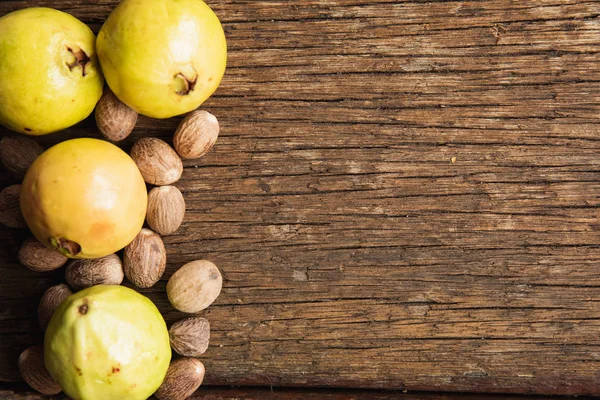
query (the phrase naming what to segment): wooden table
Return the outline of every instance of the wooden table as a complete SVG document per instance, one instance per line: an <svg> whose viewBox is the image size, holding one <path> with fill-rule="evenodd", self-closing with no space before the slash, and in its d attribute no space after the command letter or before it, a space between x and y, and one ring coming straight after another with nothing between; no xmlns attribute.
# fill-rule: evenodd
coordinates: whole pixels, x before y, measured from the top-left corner
<svg viewBox="0 0 600 400"><path fill-rule="evenodd" d="M355 388L536 394L600 394L600 26L600 3L594 0L488 0L456 1L322 0L270 1L214 0L209 3L222 20L229 42L228 72L216 94L202 107L218 116L222 129L217 146L204 158L187 162L179 186L188 202L185 222L177 233L165 238L170 264L160 284L143 292L158 304L169 324L183 316L169 306L165 293L166 280L182 263L203 258L214 261L224 273L224 289L216 303L203 313L212 323L212 344L204 358L207 385ZM36 274L18 265L16 251L27 232L4 230L0 234L0 380L19 380L16 362L19 352L43 339L34 315L44 289L63 279L63 272ZM1 1L0 14L31 5L51 6L74 14L97 31L117 0ZM162 121L141 118L133 135L122 145L127 150L138 137L155 136L170 140L180 118ZM66 132L39 138L44 146L75 136L99 136L92 118ZM205 388L199 395L244 398L234 390ZM328 395L290 390L291 396L328 399ZM21 398L7 385L6 397ZM346 398L344 392L334 391L331 399ZM13 182L4 174L0 179L4 187Z"/></svg>

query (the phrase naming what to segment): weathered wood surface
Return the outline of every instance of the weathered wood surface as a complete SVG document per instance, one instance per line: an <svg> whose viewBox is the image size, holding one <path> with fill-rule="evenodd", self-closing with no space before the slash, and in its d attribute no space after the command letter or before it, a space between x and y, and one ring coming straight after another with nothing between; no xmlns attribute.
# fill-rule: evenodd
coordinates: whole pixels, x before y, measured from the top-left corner
<svg viewBox="0 0 600 400"><path fill-rule="evenodd" d="M194 400L317 400L538 400L549 399L549 397L531 396L521 396L466 394L407 393L396 391L367 390L347 389L314 389L249 387L241 388L213 387L203 387L196 392L192 398ZM2 390L0 383L0 398L12 400L68 400L64 395L50 396L40 396L33 394L23 387L14 388ZM579 400L585 397L578 397Z"/></svg>
<svg viewBox="0 0 600 400"><path fill-rule="evenodd" d="M223 294L204 314L212 323L212 344L205 357L208 385L312 386L552 394L600 394L600 137L600 2L583 0L395 1L324 0L270 1L214 0L210 2L225 25L230 50L227 74L217 93L203 106L219 118L223 129L218 144L205 158L188 162L179 185L188 203L184 227L165 239L169 258L168 272L157 286L145 292L159 305L169 323L183 316L169 307L164 290L167 278L184 262L206 257L221 267L225 278ZM25 233L3 230L0 236L0 380L17 380L16 357L23 348L42 339L34 316L38 298L62 274L38 275L17 265L16 250ZM74 14L97 30L117 1L1 1L0 14L32 4L52 6ZM169 139L179 119L160 121L141 119L126 148L138 137L151 135ZM67 137L97 135L92 119L65 133L39 138L45 146Z"/></svg>

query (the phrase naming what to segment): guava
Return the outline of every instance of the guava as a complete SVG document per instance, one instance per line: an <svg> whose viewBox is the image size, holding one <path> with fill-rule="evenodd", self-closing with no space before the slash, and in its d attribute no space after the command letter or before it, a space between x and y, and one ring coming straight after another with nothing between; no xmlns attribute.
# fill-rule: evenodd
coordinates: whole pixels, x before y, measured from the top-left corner
<svg viewBox="0 0 600 400"><path fill-rule="evenodd" d="M102 93L104 82L95 52L95 35L84 23L67 13L48 8L27 8L10 13L0 18L0 123L12 130L31 135L41 135L65 129L83 120L92 112Z"/></svg>
<svg viewBox="0 0 600 400"><path fill-rule="evenodd" d="M97 51L101 67L109 87L121 101L141 114L155 118L166 118L186 113L197 108L217 89L225 71L227 49L225 36L220 21L210 7L200 0L123 0L112 12L100 30L97 40Z"/></svg>
<svg viewBox="0 0 600 400"><path fill-rule="evenodd" d="M44 344L45 364L52 377L62 388L67 395L76 400L128 400L147 399L161 385L169 366L171 355L169 336L166 324L158 309L149 299L131 289L121 286L98 285L83 290L69 297L57 308L46 330Z"/></svg>
<svg viewBox="0 0 600 400"><path fill-rule="evenodd" d="M21 210L28 227L39 241L71 258L100 258L120 250L132 241L140 231L144 222L147 205L147 191L142 175L131 157L118 147L106 141L88 138L66 140L50 148L40 155L30 167L22 183L20 195Z"/></svg>

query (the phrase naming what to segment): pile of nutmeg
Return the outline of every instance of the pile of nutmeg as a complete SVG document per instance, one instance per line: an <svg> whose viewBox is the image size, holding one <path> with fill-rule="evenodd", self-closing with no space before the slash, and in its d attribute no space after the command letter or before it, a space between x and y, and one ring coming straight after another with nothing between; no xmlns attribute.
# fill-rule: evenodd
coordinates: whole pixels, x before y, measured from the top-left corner
<svg viewBox="0 0 600 400"><path fill-rule="evenodd" d="M50 287L43 295L38 308L40 327L45 330L55 310L72 292L96 285L120 285L125 277L138 288L149 288L159 281L165 270L166 252L161 236L172 234L178 229L183 221L186 207L183 195L173 184L179 180L183 171L182 159L199 158L208 152L216 142L219 132L218 120L207 111L197 110L187 115L178 126L173 139L174 148L160 139L147 137L139 140L133 145L130 154L147 183L154 186L149 192L146 222L149 228L143 228L132 242L123 249L122 260L116 253L97 259L70 260L58 251L48 248L31 236L22 243L18 255L20 263L33 271L44 272L55 270L66 264L65 275L66 283ZM193 316L174 323L169 330L172 349L183 357L172 361L163 383L154 395L160 400L182 400L189 397L202 384L205 369L197 358L207 350L210 336L209 322L204 318ZM167 295L174 308L185 313L196 313L206 308L216 300L222 288L222 277L218 268L208 260L197 260L184 265L170 277L166 287ZM95 115L97 126L106 139L114 142L125 139L136 125L138 114L107 90L97 105ZM15 178L22 180L29 167L44 150L38 143L24 136L5 136L0 141L0 161ZM43 394L58 394L61 390L44 367L42 346L33 346L24 351L19 358L19 368L24 379L30 386ZM19 206L20 184L15 184L0 191L0 223L11 228L27 228Z"/></svg>

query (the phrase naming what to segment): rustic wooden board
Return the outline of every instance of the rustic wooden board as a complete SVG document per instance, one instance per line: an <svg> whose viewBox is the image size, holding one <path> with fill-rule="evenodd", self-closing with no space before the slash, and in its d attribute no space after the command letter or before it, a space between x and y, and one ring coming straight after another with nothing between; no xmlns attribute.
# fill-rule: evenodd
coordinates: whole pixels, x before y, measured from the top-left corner
<svg viewBox="0 0 600 400"><path fill-rule="evenodd" d="M170 265L161 283L145 292L159 305L169 323L183 316L169 307L164 290L167 278L184 262L206 257L221 267L225 280L223 294L204 314L212 322L212 345L206 354L207 384L230 385L311 386L553 394L600 394L600 218L600 142L597 131L600 127L600 2L590 0L472 1L307 0L285 1L214 0L210 2L225 25L230 50L227 74L216 95L203 106L219 118L223 129L218 143L207 157L188 162L179 185L188 203L184 227L165 239ZM42 339L34 315L38 298L49 285L62 279L61 271L47 275L32 273L17 265L16 250L25 233L3 230L0 234L0 380L17 380L16 359L21 349ZM32 4L51 6L75 14L97 30L117 1L0 1L0 14ZM146 134L169 139L180 119L158 121L142 118L125 148ZM45 145L73 136L98 136L92 120L63 133L39 139Z"/></svg>
<svg viewBox="0 0 600 400"><path fill-rule="evenodd" d="M214 387L200 388L191 399L196 400L321 400L455 400L543 400L545 397L535 396L521 396L466 394L422 393L406 393L398 391L365 390L349 389L313 389L248 387L240 388ZM2 390L0 385L0 398L11 400L69 400L64 395L50 396L40 396L32 393L22 386L20 387ZM556 400L557 397L550 397ZM585 397L578 397L579 400Z"/></svg>

